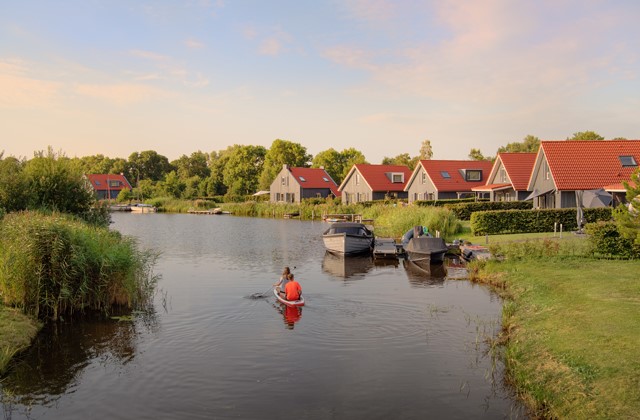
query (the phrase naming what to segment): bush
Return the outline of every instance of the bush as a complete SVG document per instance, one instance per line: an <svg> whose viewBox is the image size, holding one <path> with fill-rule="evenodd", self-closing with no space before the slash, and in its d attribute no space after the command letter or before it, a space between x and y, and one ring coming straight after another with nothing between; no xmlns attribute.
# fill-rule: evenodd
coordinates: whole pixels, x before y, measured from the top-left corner
<svg viewBox="0 0 640 420"><path fill-rule="evenodd" d="M484 201L486 202L476 202L452 204L446 204L445 206L453 211L460 220L470 220L472 212L483 211L508 210L532 210L532 201L515 201L493 202Z"/></svg>
<svg viewBox="0 0 640 420"><path fill-rule="evenodd" d="M418 206L425 207L439 207L452 205L462 203L472 203L478 201L484 202L487 199L483 199L477 200L473 198L455 199L428 200L418 200L413 202L413 204Z"/></svg>
<svg viewBox="0 0 640 420"><path fill-rule="evenodd" d="M590 223L585 226L585 231L589 236L589 241L591 244L593 254L597 256L610 257L617 257L627 259L640 258L640 245L636 244L631 240L623 237L620 233L616 224L612 222L600 222L596 223Z"/></svg>
<svg viewBox="0 0 640 420"><path fill-rule="evenodd" d="M41 319L48 318L57 319L62 315L70 315L87 310L95 310L107 313L112 305L124 305L130 307L146 303L150 298L155 282L150 270L156 258L152 253L139 251L134 241L106 228L96 228L74 218L56 213L50 216L34 212L8 214L0 224L0 294L5 304L21 308L25 313Z"/></svg>
<svg viewBox="0 0 640 420"><path fill-rule="evenodd" d="M561 224L564 231L577 230L576 208L567 209L512 210L490 211L481 211L472 213L470 226L474 235L513 233L554 232L554 223L558 230ZM589 223L611 219L612 208L590 208L583 211L585 221Z"/></svg>

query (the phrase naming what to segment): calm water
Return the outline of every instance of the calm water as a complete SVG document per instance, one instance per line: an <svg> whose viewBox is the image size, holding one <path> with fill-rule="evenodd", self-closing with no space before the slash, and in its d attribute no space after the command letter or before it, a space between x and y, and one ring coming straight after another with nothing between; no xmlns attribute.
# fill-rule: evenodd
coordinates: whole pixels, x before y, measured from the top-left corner
<svg viewBox="0 0 640 420"><path fill-rule="evenodd" d="M326 223L216 216L117 213L112 228L138 238L141 245L162 252L155 270L161 277L153 309L127 320L68 322L46 329L33 347L2 381L4 418L65 419L209 419L213 418L268 419L293 418L330 419L523 418L521 411L502 388L502 364L489 356L483 339L499 330L501 304L499 298L486 289L464 281L447 279L460 275L456 268L433 267L431 276L401 261L376 264L369 258L340 258L325 253L320 236ZM251 294L267 292L285 265L290 265L302 287L308 304L300 310L285 310L272 298L250 299Z"/></svg>

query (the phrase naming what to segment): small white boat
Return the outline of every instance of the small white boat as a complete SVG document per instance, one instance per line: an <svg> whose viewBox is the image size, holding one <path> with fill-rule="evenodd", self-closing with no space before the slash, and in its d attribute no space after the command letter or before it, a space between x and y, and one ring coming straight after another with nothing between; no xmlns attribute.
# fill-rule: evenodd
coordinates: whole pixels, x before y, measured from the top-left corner
<svg viewBox="0 0 640 420"><path fill-rule="evenodd" d="M355 254L368 253L372 251L374 240L374 235L372 231L367 228L364 224L352 222L338 222L332 224L323 234L323 241L326 248L329 252L348 255Z"/></svg>
<svg viewBox="0 0 640 420"><path fill-rule="evenodd" d="M136 213L154 213L158 212L156 207L149 204L137 203L139 204L131 205L131 212Z"/></svg>
<svg viewBox="0 0 640 420"><path fill-rule="evenodd" d="M274 287L273 292L277 300L282 303L289 306L303 306L305 305L305 301L303 296L300 296L299 300L291 301L286 299L278 293L277 289L275 288Z"/></svg>

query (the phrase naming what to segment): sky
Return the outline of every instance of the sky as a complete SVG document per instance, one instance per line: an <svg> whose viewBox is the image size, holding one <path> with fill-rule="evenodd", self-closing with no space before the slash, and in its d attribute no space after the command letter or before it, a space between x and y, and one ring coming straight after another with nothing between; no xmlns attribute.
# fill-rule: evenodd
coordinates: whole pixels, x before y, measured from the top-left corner
<svg viewBox="0 0 640 420"><path fill-rule="evenodd" d="M534 134L542 140L561 140L583 131L594 131L606 138L640 139L640 1L634 0L245 0L1 0L0 5L0 153L28 158L50 146L70 157L100 154L126 158L135 151L153 150L173 160L196 151L217 152L235 144L269 146L277 138L302 144L312 156L330 148L360 150L371 164L403 153L418 156L422 141L430 139L435 159L467 159L472 147L491 157L499 147Z"/></svg>

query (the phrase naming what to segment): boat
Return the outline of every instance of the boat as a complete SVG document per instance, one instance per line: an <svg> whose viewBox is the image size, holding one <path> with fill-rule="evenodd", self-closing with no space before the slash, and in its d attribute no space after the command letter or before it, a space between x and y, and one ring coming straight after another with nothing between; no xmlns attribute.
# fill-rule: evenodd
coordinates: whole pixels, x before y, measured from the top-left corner
<svg viewBox="0 0 640 420"><path fill-rule="evenodd" d="M402 239L403 247L408 259L414 263L419 264L424 264L428 265L434 263L440 263L444 261L444 256L449 249L443 238L434 237L425 229L421 226L416 226L404 234Z"/></svg>
<svg viewBox="0 0 640 420"><path fill-rule="evenodd" d="M367 228L364 224L352 222L337 222L331 224L329 228L322 234L324 244L327 250L334 253L348 255L358 254L371 252L374 241L374 235L372 231Z"/></svg>
<svg viewBox="0 0 640 420"><path fill-rule="evenodd" d="M291 301L286 299L279 294L276 288L275 289L274 287L273 292L277 300L282 303L288 306L295 307L304 306L305 304L305 300L303 296L300 296L299 300Z"/></svg>
<svg viewBox="0 0 640 420"><path fill-rule="evenodd" d="M131 212L136 213L153 213L157 212L157 208L156 207L149 204L138 203L138 204L133 205L129 206L131 207Z"/></svg>

